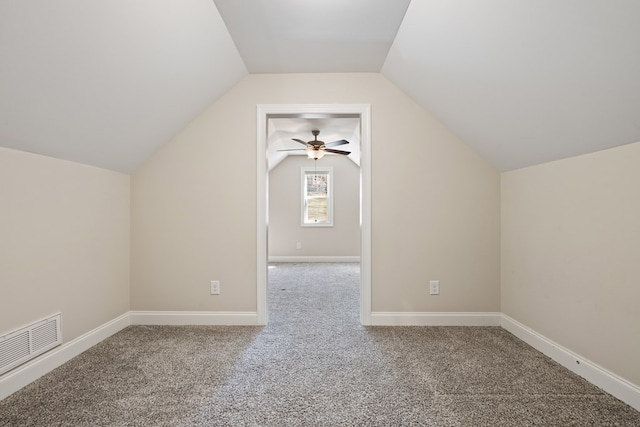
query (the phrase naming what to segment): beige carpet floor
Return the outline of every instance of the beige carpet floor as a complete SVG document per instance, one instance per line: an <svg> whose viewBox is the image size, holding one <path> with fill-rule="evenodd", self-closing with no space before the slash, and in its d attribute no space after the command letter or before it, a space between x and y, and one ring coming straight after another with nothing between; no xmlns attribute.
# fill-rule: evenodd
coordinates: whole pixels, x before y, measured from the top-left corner
<svg viewBox="0 0 640 427"><path fill-rule="evenodd" d="M169 326L132 326L111 337L4 400L0 402L0 426L640 426L640 413L560 366L499 327L364 327L359 324L359 264L276 264L270 269L268 294L270 321L266 327Z"/></svg>

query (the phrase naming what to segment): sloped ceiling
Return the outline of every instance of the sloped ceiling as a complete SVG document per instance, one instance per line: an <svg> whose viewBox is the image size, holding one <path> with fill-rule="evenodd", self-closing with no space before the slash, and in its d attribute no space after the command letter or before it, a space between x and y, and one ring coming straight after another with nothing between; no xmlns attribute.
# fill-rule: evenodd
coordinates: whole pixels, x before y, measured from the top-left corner
<svg viewBox="0 0 640 427"><path fill-rule="evenodd" d="M0 2L0 145L125 172L132 172L203 110L248 73L269 72L381 72L501 171L639 141L640 131L640 3L636 0L483 0L307 0L135 0L8 0ZM282 134L295 131L279 127ZM331 133L330 122L322 133Z"/></svg>
<svg viewBox="0 0 640 427"><path fill-rule="evenodd" d="M500 170L505 171L553 160L640 141L640 0L603 1L599 0L453 0L413 0L381 72L442 121L456 134Z"/></svg>
<svg viewBox="0 0 640 427"><path fill-rule="evenodd" d="M215 6L210 0L53 0L1 0L0 8L0 145L124 172L131 172L182 129L188 123L245 75L247 71Z"/></svg>

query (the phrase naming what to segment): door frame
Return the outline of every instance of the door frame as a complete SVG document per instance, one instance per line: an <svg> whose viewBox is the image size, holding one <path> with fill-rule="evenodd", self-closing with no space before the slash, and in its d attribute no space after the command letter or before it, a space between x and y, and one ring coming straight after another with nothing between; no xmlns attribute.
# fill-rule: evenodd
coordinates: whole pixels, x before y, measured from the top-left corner
<svg viewBox="0 0 640 427"><path fill-rule="evenodd" d="M267 301L268 259L268 201L269 191L268 186L267 131L267 121L270 116L284 115L317 117L321 115L358 115L360 119L360 130L361 134L360 149L360 300L360 320L362 325L371 325L371 133L370 104L257 104L257 252L256 256L257 274L257 301L256 312L257 324L265 326L268 320Z"/></svg>

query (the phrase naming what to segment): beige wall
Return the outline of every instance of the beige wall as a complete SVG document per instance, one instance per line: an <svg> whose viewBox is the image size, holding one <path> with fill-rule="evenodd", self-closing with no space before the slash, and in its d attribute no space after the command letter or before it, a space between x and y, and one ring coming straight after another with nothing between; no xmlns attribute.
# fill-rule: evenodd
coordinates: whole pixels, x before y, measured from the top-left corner
<svg viewBox="0 0 640 427"><path fill-rule="evenodd" d="M130 176L97 168L23 152L0 148L0 333L5 333L58 312L62 312L64 342L69 341L129 311Z"/></svg>
<svg viewBox="0 0 640 427"><path fill-rule="evenodd" d="M499 205L500 177L498 172L449 132L437 121L380 74L287 74L249 75L196 119L134 174L132 181L132 310L207 310L256 311L256 104L372 104L372 306L374 311L499 311ZM429 297L427 290L428 279L441 280L441 296ZM214 279L222 280L221 296L209 296L209 282Z"/></svg>
<svg viewBox="0 0 640 427"><path fill-rule="evenodd" d="M567 348L636 384L640 384L640 232L640 143L509 172L502 175L502 309L504 313Z"/></svg>
<svg viewBox="0 0 640 427"><path fill-rule="evenodd" d="M328 155L318 161L318 167L332 167L334 182L334 225L330 227L301 227L301 167L314 167L314 161L304 156L289 156L275 167L269 174L269 255L294 257L303 256L359 256L360 240L359 212L360 206L360 169L354 162L344 156ZM301 248L297 249L296 243L301 243Z"/></svg>

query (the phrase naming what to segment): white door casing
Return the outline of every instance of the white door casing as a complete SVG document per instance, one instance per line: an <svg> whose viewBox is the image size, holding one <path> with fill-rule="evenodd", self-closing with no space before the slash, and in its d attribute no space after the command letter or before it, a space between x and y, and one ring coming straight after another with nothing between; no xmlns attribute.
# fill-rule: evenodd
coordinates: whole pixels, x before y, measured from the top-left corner
<svg viewBox="0 0 640 427"><path fill-rule="evenodd" d="M267 321L268 240L268 170L267 147L267 122L269 117L273 115L290 115L294 116L307 115L358 115L360 119L361 134L360 149L360 229L361 240L360 257L360 318L363 325L371 325L371 135L370 104L257 104L257 111L257 261L257 304L256 311L258 324L265 325Z"/></svg>

